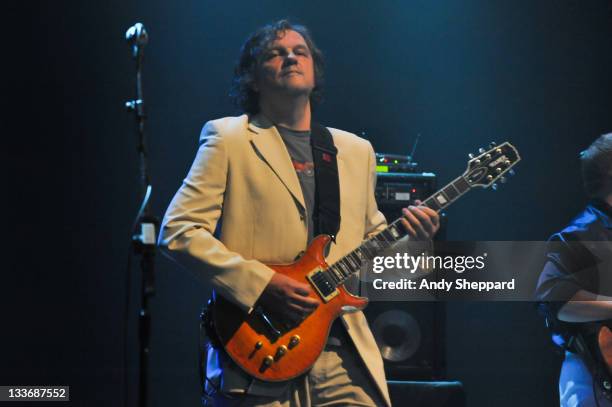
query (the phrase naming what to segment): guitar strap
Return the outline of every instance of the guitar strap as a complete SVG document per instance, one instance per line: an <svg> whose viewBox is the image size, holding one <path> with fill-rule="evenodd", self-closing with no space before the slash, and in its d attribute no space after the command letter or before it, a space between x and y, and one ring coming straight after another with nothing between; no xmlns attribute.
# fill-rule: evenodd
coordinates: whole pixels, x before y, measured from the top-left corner
<svg viewBox="0 0 612 407"><path fill-rule="evenodd" d="M340 226L340 200L339 181L337 161L337 153L338 151L333 142L333 138L329 130L325 127L317 123L313 122L311 128L311 143L315 173L315 205L313 217L313 221L315 229L314 235L323 234L330 235L334 241Z"/></svg>

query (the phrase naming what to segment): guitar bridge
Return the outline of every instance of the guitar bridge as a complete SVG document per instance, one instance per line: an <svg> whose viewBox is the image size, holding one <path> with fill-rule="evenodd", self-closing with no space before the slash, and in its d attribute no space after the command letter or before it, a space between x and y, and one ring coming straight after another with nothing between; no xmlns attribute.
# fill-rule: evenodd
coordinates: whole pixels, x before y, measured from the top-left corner
<svg viewBox="0 0 612 407"><path fill-rule="evenodd" d="M311 283L314 287L323 300L323 301L327 303L332 299L339 294L338 289L337 291L336 286L330 278L322 269L318 268L309 273L306 277Z"/></svg>

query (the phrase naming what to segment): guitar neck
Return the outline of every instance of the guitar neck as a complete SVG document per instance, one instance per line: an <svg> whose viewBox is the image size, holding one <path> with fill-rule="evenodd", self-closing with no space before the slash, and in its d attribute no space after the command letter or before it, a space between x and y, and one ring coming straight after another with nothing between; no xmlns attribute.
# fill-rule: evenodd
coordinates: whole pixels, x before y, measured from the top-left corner
<svg viewBox="0 0 612 407"><path fill-rule="evenodd" d="M484 187L495 186L494 182L499 179L504 182L506 173L513 174L512 167L522 159L513 145L506 141L498 146L494 142L489 146L489 150L480 148L477 156L470 154L467 169L463 174L426 199L422 204L438 212L448 207L471 189L478 187ZM382 250L386 249L405 236L407 232L401 222L402 218L398 218L389 224L383 231L368 239L360 246L316 275L312 282L317 285L319 292L329 292L346 281L353 274L359 271L364 261L372 259Z"/></svg>
<svg viewBox="0 0 612 407"><path fill-rule="evenodd" d="M463 176L460 176L454 180L425 200L422 204L436 211L442 210L446 208L471 189L471 187L468 182Z"/></svg>
<svg viewBox="0 0 612 407"><path fill-rule="evenodd" d="M389 247L408 234L402 223L400 217L389 224L384 230L368 239L360 246L348 254L331 265L326 271L330 279L336 286L341 284L353 274L359 271L363 262L366 260L374 258L380 251ZM436 211L442 210L446 208L470 190L471 186L463 176L460 176L422 202L422 204Z"/></svg>

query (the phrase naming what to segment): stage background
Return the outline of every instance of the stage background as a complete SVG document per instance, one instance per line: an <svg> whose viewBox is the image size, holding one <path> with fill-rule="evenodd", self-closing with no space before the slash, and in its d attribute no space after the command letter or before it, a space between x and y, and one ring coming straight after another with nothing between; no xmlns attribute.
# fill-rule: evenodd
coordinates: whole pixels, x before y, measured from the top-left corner
<svg viewBox="0 0 612 407"><path fill-rule="evenodd" d="M326 101L315 113L320 123L365 135L379 152L408 153L417 134L422 134L415 158L420 170L436 172L442 184L464 171L467 154L492 141L512 140L523 156L515 177L498 192L477 191L448 209L448 240L543 240L563 226L585 204L578 172L578 152L603 132L612 131L612 7L609 1L384 1L380 2L270 1L108 1L101 2L45 1L26 9L6 5L2 29L6 72L3 83L4 220L4 267L0 385L70 385L73 406L119 406L122 396L123 319L126 293L126 264L132 220L139 202L138 164L133 118L124 111L124 101L134 95L134 64L124 40L125 29L140 20L151 34L144 65L144 92L148 112L147 132L153 188L152 209L160 218L193 160L201 127L207 120L238 113L227 97L237 52L247 34L262 24L286 17L307 25L326 56ZM556 384L560 360L532 303L454 303L447 306L448 378L463 381L469 406L553 406L558 403ZM157 262L151 354L151 406L193 406L199 403L197 366L198 314L210 291L160 255ZM133 287L128 351L136 353L135 339L138 269L130 272ZM136 358L131 356L129 374L132 401L135 394Z"/></svg>

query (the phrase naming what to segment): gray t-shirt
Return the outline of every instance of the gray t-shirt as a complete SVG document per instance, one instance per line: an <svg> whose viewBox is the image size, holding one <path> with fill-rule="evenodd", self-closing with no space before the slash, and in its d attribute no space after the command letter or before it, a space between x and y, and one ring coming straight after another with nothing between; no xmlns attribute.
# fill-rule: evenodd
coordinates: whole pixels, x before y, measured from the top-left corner
<svg viewBox="0 0 612 407"><path fill-rule="evenodd" d="M299 180L304 198L306 207L306 215L308 223L308 244L314 238L314 226L313 217L315 201L315 176L312 150L310 142L311 131L298 131L279 126L276 126L279 132L289 153L293 165Z"/></svg>
<svg viewBox="0 0 612 407"><path fill-rule="evenodd" d="M315 198L315 178L313 156L310 141L311 131L297 131L279 126L276 126L283 140L288 151L301 186L304 197L306 207L308 224L308 243L314 238L314 225L313 218ZM333 324L328 338L327 345L336 346L340 346L344 343L348 343L348 340L341 326L340 317Z"/></svg>

